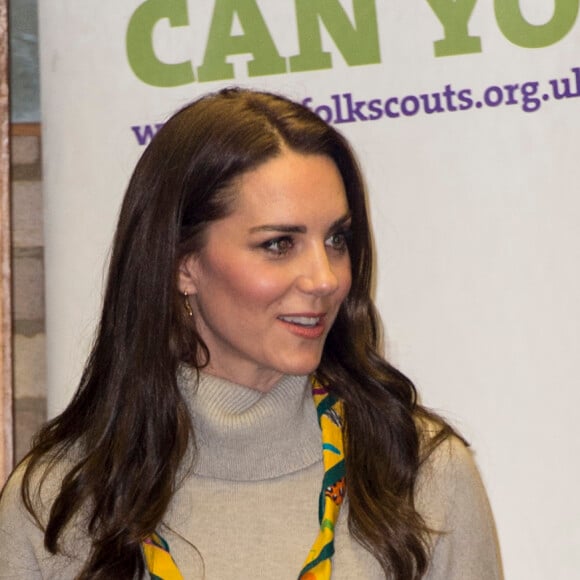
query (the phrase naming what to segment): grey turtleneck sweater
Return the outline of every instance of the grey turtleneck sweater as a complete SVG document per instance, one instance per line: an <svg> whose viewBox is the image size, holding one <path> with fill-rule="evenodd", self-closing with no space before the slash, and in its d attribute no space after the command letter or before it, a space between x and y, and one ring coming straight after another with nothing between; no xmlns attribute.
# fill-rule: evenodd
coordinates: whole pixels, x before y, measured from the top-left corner
<svg viewBox="0 0 580 580"><path fill-rule="evenodd" d="M320 432L307 378L286 376L267 394L203 374L197 386L194 374L186 371L180 377L180 385L190 407L195 428L197 452L193 466L185 465L180 483L160 532L169 543L171 552L186 580L295 580L316 537L318 526L318 500L323 474ZM422 468L418 482L416 505L431 527L446 532L432 537L433 551L427 580L495 580L501 577L493 523L485 492L469 451L457 439L450 439L438 447ZM66 555L52 556L44 551L42 534L23 507L19 495L20 476L17 471L5 491L0 504L0 577L20 580L46 578L73 579L90 545L79 530L68 533ZM350 537L346 524L348 505L346 501L336 527L332 580L385 579L376 560ZM55 472L45 494L49 504L62 474Z"/></svg>

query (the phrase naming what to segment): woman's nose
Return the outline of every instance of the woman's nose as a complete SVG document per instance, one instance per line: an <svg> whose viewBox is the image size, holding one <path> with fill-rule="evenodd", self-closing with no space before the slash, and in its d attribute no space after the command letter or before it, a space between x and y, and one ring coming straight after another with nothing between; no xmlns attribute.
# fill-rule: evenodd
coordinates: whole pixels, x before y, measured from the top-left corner
<svg viewBox="0 0 580 580"><path fill-rule="evenodd" d="M339 285L339 281L325 247L321 249L318 248L308 253L303 262L297 285L299 289L303 292L319 296L323 296L331 294L336 291Z"/></svg>

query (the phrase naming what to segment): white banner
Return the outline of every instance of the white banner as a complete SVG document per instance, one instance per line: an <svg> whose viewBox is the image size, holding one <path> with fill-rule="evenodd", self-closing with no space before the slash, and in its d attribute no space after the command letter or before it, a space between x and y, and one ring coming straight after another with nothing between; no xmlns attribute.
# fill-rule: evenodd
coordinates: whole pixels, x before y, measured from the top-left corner
<svg viewBox="0 0 580 580"><path fill-rule="evenodd" d="M232 84L277 90L305 103L347 135L357 150L367 179L378 253L377 302L385 321L388 357L417 383L425 404L443 412L472 442L495 512L508 580L574 579L580 569L580 438L577 433L580 385L577 368L580 350L580 200L578 196L580 115L580 25L577 20L579 0L418 0L398 3L381 0L87 0L81 3L71 1L40 3L46 241L49 413L61 411L75 389L97 320L106 261L119 205L131 169L156 129L174 110L201 93Z"/></svg>

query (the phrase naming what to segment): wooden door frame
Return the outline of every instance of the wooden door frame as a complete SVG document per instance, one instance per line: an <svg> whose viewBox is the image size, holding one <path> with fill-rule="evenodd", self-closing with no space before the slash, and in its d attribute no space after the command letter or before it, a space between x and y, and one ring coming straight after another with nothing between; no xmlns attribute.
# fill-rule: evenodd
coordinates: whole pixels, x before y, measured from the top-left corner
<svg viewBox="0 0 580 580"><path fill-rule="evenodd" d="M11 188L10 171L10 118L9 95L9 51L8 0L0 0L0 266L1 270L0 275L0 485L5 481L13 466L14 455L13 438L13 376L12 353L12 292L10 192Z"/></svg>

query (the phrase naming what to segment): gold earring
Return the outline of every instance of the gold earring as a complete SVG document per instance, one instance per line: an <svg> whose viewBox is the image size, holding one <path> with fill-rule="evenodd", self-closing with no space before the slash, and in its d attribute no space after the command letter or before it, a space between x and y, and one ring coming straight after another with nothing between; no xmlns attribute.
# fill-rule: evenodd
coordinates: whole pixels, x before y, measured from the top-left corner
<svg viewBox="0 0 580 580"><path fill-rule="evenodd" d="M187 291L183 291L184 299L185 309L189 317L193 317L193 311L190 303L188 297L188 295Z"/></svg>

